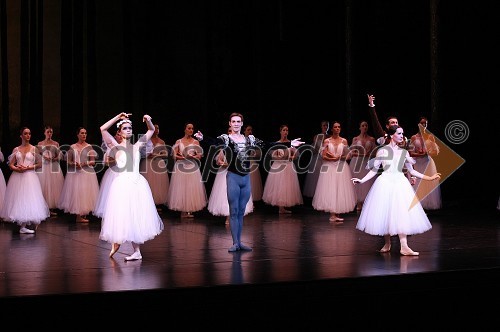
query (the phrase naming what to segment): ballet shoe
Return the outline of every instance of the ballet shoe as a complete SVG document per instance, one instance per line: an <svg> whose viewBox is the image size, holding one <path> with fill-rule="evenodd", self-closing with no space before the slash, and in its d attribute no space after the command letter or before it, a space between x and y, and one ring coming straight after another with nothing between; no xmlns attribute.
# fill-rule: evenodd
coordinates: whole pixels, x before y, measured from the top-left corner
<svg viewBox="0 0 500 332"><path fill-rule="evenodd" d="M245 251L252 251L253 249L251 247L247 246L242 243L240 243L239 246L240 250Z"/></svg>
<svg viewBox="0 0 500 332"><path fill-rule="evenodd" d="M142 259L142 256L140 252L135 252L130 256L128 256L124 258L126 262L127 261L140 260Z"/></svg>
<svg viewBox="0 0 500 332"><path fill-rule="evenodd" d="M228 250L228 252L235 252L239 250L240 250L240 248L237 244L233 244Z"/></svg>
<svg viewBox="0 0 500 332"><path fill-rule="evenodd" d="M390 245L387 249L385 246L378 251L381 253L385 253L390 252L391 248L391 247Z"/></svg>
<svg viewBox="0 0 500 332"><path fill-rule="evenodd" d="M401 255L406 256L418 256L419 254L419 252L416 252L410 249L410 251L407 251L405 252L401 250L400 253Z"/></svg>
<svg viewBox="0 0 500 332"><path fill-rule="evenodd" d="M329 220L331 222L335 222L337 224L341 224L343 223L343 219L341 218L336 217L334 216L335 217L330 217Z"/></svg>
<svg viewBox="0 0 500 332"><path fill-rule="evenodd" d="M280 209L279 212L281 214L290 214L293 212L289 210L282 208L284 209Z"/></svg>
<svg viewBox="0 0 500 332"><path fill-rule="evenodd" d="M112 258L115 253L119 250L120 246L120 244L114 243L112 244L112 248L110 252L109 257Z"/></svg>
<svg viewBox="0 0 500 332"><path fill-rule="evenodd" d="M90 220L82 216L78 216L76 220L76 222L81 223L88 223L89 221Z"/></svg>
<svg viewBox="0 0 500 332"><path fill-rule="evenodd" d="M23 228L20 228L19 233L22 234L33 234L36 232L32 230L25 227L21 227Z"/></svg>

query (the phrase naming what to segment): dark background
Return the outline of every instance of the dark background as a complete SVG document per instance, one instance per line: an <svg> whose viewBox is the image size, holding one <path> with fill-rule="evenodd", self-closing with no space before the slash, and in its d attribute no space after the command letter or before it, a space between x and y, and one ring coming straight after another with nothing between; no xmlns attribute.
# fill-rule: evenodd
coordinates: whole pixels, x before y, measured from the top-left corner
<svg viewBox="0 0 500 332"><path fill-rule="evenodd" d="M99 126L119 112L131 112L136 134L146 131L141 119L143 114L150 114L160 127L160 135L170 146L183 135L184 123L191 122L206 135L214 136L226 132L229 113L240 112L259 138L270 141L279 139L279 125L289 124L291 138L300 137L308 143L319 130L321 120L340 121L342 125L341 135L349 140L358 134L358 121L368 118L366 93L374 93L380 120L396 114L408 137L417 132L418 116L428 116L430 130L466 161L441 187L445 204L482 204L488 209L496 207L499 195L495 157L497 153L495 114L498 107L497 76L498 18L492 2L418 1L385 0L381 1L290 1L280 0L196 1L174 0L14 1L4 0L0 2L1 112L1 148L6 157L19 142L19 127L29 126L33 132L32 144L43 139L43 124L48 123L55 128L54 138L64 145L76 142L76 130L80 125L88 128L88 143L101 144ZM468 139L456 144L447 139L447 125L456 119L467 125ZM10 172L3 162L2 169L7 179Z"/></svg>

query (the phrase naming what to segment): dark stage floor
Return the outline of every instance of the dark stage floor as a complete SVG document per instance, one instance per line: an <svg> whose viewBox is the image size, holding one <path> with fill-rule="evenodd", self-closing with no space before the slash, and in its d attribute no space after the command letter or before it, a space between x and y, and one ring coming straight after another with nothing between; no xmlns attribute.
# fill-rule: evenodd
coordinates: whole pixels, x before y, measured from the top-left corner
<svg viewBox="0 0 500 332"><path fill-rule="evenodd" d="M280 331L288 326L300 330L316 330L323 324L333 324L331 328L349 330L367 323L374 329L384 329L395 315L408 317L407 330L431 319L452 320L457 326L472 319L478 327L489 320L496 322L497 316L483 316L489 307L487 300L496 301L500 292L500 212L494 208L468 209L461 203L451 204L428 214L434 229L426 233L409 237L409 244L420 256L410 257L400 256L398 239L394 238L391 253L381 254L376 251L384 244L382 238L365 234L355 229L357 213L346 214L344 224L336 225L328 222L328 214L314 211L308 202L302 206L293 208L293 215L279 215L276 209L257 202L254 212L246 217L242 240L254 248L252 252L227 253L232 241L223 217L213 217L205 211L195 214L195 219L181 219L177 213L164 209L162 214L166 228L161 235L142 246L143 261L126 262L123 258L132 252L130 244L124 244L113 259L109 259L110 244L99 240L100 220L91 218L90 224L77 224L72 216L64 214L41 223L35 235L18 234L18 226L0 221L0 303L2 317L41 327L74 322L76 329L93 326L107 320L116 326L131 327L135 322L144 326L164 323L170 325L181 319L183 326L174 330L204 330L218 326L223 330L254 330L261 326Z"/></svg>

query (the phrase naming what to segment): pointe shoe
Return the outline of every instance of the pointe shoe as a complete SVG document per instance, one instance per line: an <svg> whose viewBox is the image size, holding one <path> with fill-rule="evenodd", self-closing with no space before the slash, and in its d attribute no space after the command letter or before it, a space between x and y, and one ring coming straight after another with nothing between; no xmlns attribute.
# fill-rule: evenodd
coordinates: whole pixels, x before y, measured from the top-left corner
<svg viewBox="0 0 500 332"><path fill-rule="evenodd" d="M336 217L337 216L333 216L329 218L330 223L331 222L334 222L338 224L344 223L343 222L344 219Z"/></svg>
<svg viewBox="0 0 500 332"><path fill-rule="evenodd" d="M76 222L81 223L88 223L89 221L89 219L88 219L83 216L78 216L76 220Z"/></svg>
<svg viewBox="0 0 500 332"><path fill-rule="evenodd" d="M229 225L230 223L229 218L226 218L225 223L225 225Z"/></svg>
<svg viewBox="0 0 500 332"><path fill-rule="evenodd" d="M385 246L378 251L381 253L385 253L390 252L391 248L391 246L387 247L385 247Z"/></svg>
<svg viewBox="0 0 500 332"><path fill-rule="evenodd" d="M29 229L25 227L22 227L19 231L20 234L33 234L36 232L33 230Z"/></svg>
<svg viewBox="0 0 500 332"><path fill-rule="evenodd" d="M240 250L245 251L252 251L253 249L251 247L247 246L242 243L240 243L239 246Z"/></svg>
<svg viewBox="0 0 500 332"><path fill-rule="evenodd" d="M142 256L140 252L135 252L130 256L125 257L125 261L141 260L142 258Z"/></svg>
<svg viewBox="0 0 500 332"><path fill-rule="evenodd" d="M112 248L110 252L109 257L112 258L115 253L119 250L120 246L120 244L114 243L112 244Z"/></svg>
<svg viewBox="0 0 500 332"><path fill-rule="evenodd" d="M419 252L416 252L410 249L410 251L405 251L405 252L401 250L400 253L401 255L406 256L418 256L419 254Z"/></svg>
<svg viewBox="0 0 500 332"><path fill-rule="evenodd" d="M281 214L290 214L293 212L289 210L288 210L284 208L282 209L280 209L279 212Z"/></svg>

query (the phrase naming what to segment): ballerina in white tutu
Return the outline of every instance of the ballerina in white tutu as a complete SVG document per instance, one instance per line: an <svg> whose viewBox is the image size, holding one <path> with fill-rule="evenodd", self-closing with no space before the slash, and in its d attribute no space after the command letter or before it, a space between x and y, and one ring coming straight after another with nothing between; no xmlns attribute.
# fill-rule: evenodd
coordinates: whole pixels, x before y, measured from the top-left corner
<svg viewBox="0 0 500 332"><path fill-rule="evenodd" d="M60 144L52 138L53 134L53 128L46 124L44 131L45 139L38 142L37 148L39 149L42 157L42 164L41 171L37 172L45 199L49 207L51 216L57 215L56 209L64 183L64 176L60 165L60 161L62 158L62 154L60 150Z"/></svg>
<svg viewBox="0 0 500 332"><path fill-rule="evenodd" d="M140 249L140 245L147 241L152 239L161 233L164 227L163 222L157 211L149 184L139 171L140 155L140 149L153 135L155 129L149 115L143 115L143 121L147 123L148 131L133 144L131 143L132 133L132 122L128 119L129 113L120 113L100 127L103 139L107 146L111 150L110 155L115 158L118 169L118 174L110 184L103 215L100 239L112 243L112 247L109 257L113 256L124 242L131 242L134 250L132 255L125 257L125 261L142 260L142 255ZM122 138L119 144L107 130L118 120L117 127Z"/></svg>
<svg viewBox="0 0 500 332"><path fill-rule="evenodd" d="M279 214L289 214L293 212L287 208L297 205L303 205L303 199L298 176L296 171L294 162L298 157L297 149L293 147L284 147L273 150L271 154L272 161L264 187L262 199L265 203L273 206L277 206ZM280 125L280 139L276 143L288 143L291 141L288 138L289 129L288 125Z"/></svg>
<svg viewBox="0 0 500 332"><path fill-rule="evenodd" d="M21 144L14 148L12 153L9 157L9 167L12 172L8 180L5 192L3 206L0 212L0 217L5 221L16 223L20 227L19 232L22 234L33 234L42 221L50 216L49 208L44 198L41 185L37 175L36 170L43 166L41 156L35 146L30 144L31 134L31 130L25 126L20 130ZM34 226L28 229L28 225Z"/></svg>
<svg viewBox="0 0 500 332"><path fill-rule="evenodd" d="M354 184L366 182L378 174L382 165L382 173L375 181L366 197L356 228L369 234L384 236L385 243L380 252L385 253L391 250L391 236L398 235L400 242L400 254L407 256L416 256L420 253L412 250L407 243L407 235L419 234L430 230L432 226L426 214L416 196L412 186L403 173L403 165L411 175L424 180L431 181L440 178L440 172L429 176L414 170L412 166L415 162L409 155L408 151L398 146L404 139L403 129L397 125L391 125L388 129L388 134L391 140L388 144L378 149L375 158L370 163L370 171L361 179L355 177L351 179Z"/></svg>

